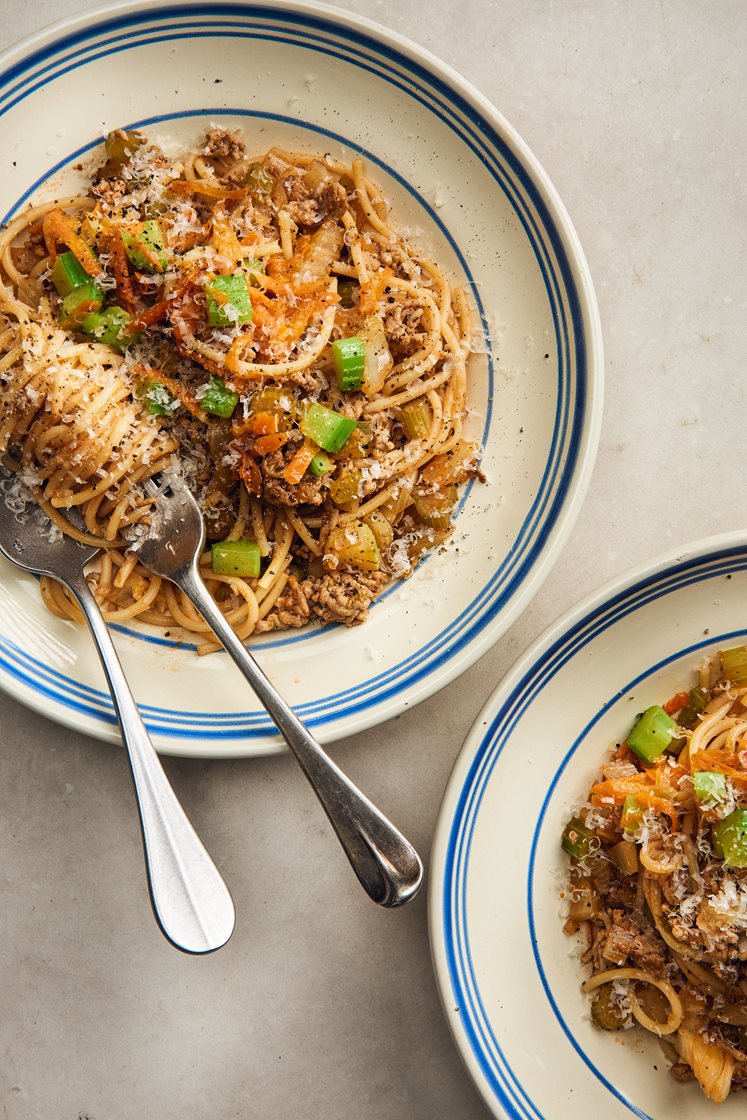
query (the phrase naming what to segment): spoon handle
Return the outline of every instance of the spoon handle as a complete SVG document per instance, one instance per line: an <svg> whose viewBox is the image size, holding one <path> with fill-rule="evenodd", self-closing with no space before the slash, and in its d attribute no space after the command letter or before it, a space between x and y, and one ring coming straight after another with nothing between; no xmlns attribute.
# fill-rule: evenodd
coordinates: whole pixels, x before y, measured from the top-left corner
<svg viewBox="0 0 747 1120"><path fill-rule="evenodd" d="M155 916L165 936L180 950L197 954L211 952L225 944L233 932L235 913L231 896L219 872L180 805L164 771L136 705L100 609L81 571L79 575L66 577L65 582L83 611L104 669L127 752L136 795L143 840L150 896Z"/></svg>
<svg viewBox="0 0 747 1120"><path fill-rule="evenodd" d="M414 897L422 882L423 868L416 851L402 835L356 787L326 754L283 698L279 695L254 658L227 623L206 588L195 563L172 578L189 598L231 656L289 745L323 807L361 884L374 901L385 907L396 907Z"/></svg>

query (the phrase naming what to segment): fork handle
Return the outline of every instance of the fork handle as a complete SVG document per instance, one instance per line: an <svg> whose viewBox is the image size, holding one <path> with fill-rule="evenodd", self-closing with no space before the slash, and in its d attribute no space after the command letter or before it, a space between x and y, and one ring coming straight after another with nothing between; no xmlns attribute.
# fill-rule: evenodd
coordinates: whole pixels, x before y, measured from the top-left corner
<svg viewBox="0 0 747 1120"><path fill-rule="evenodd" d="M143 840L150 896L155 916L164 934L177 948L190 953L206 953L220 948L230 938L235 922L235 912L230 894L219 872L180 805L164 771L136 705L99 606L82 573L66 583L85 615L105 673L125 746L135 789Z"/></svg>
<svg viewBox="0 0 747 1120"><path fill-rule="evenodd" d="M422 882L423 867L415 849L377 808L365 797L328 756L270 682L252 655L237 637L210 595L195 564L172 578L192 602L234 661L273 720L294 754L323 807L361 884L374 901L385 907L395 907L406 902L416 894Z"/></svg>

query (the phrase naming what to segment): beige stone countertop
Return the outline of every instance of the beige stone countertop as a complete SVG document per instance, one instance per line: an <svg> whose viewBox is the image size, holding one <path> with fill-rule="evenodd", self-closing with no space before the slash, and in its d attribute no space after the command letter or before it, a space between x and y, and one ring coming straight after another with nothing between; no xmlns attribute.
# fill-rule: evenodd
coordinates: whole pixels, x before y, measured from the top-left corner
<svg viewBox="0 0 747 1120"><path fill-rule="evenodd" d="M176 790L231 886L240 919L229 946L206 959L184 957L165 942L151 917L128 768L122 751L64 730L0 694L0 1114L4 1120L318 1120L477 1120L488 1115L461 1064L444 1021L430 963L425 893L403 911L382 912L362 894L297 766L286 756L250 761L165 760ZM600 304L606 351L605 415L596 470L575 531L539 595L505 637L462 677L413 711L330 748L350 775L400 825L427 859L445 782L474 717L507 667L556 615L601 582L668 547L744 524L745 354L745 10L742 3L509 0L433 0L427 7L416 0L354 0L341 6L377 20L422 44L470 79L508 118L542 161L570 212L588 259ZM0 0L0 47L86 6L77 0Z"/></svg>

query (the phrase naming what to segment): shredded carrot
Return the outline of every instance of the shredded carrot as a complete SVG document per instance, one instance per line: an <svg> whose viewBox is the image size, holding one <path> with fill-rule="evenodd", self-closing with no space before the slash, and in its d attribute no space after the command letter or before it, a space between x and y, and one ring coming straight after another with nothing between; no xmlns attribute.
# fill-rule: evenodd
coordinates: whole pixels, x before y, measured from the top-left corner
<svg viewBox="0 0 747 1120"><path fill-rule="evenodd" d="M155 376L172 394L185 408L189 413L197 419L203 422L207 422L207 416L200 406L196 398L178 380L158 371Z"/></svg>
<svg viewBox="0 0 747 1120"><path fill-rule="evenodd" d="M123 333L135 333L144 329L163 319L167 316L170 301L167 299L163 299L130 321L123 329Z"/></svg>
<svg viewBox="0 0 747 1120"><path fill-rule="evenodd" d="M260 411L244 420L232 425L232 432L234 436L239 437L244 435L263 436L274 434L278 432L278 415L267 411Z"/></svg>
<svg viewBox="0 0 747 1120"><path fill-rule="evenodd" d="M233 200L237 201L246 197L248 191L244 188L229 189L217 184L212 184L197 180L190 181L182 180L174 180L167 186L169 191L179 194L197 194L208 198L217 199Z"/></svg>
<svg viewBox="0 0 747 1120"><path fill-rule="evenodd" d="M48 251L53 260L57 258L57 245L62 244L68 247L88 275L97 276L101 270L98 260L90 247L76 231L71 221L60 208L55 208L45 215L42 226L45 243Z"/></svg>
<svg viewBox="0 0 747 1120"><path fill-rule="evenodd" d="M729 752L716 749L699 751L693 758L693 772L702 770L711 771L716 770L722 772L735 784L747 787L747 772L738 769L733 766L735 756Z"/></svg>
<svg viewBox="0 0 747 1120"><path fill-rule="evenodd" d="M317 445L309 439L305 439L303 443L283 472L284 479L289 483L294 485L300 482L314 457L319 449Z"/></svg>
<svg viewBox="0 0 747 1120"><path fill-rule="evenodd" d="M286 433L275 433L258 437L254 442L254 449L258 455L264 456L276 451L285 443L288 437Z"/></svg>
<svg viewBox="0 0 747 1120"><path fill-rule="evenodd" d="M610 799L616 804L621 804L627 796L632 795L645 807L649 807L670 817L673 829L678 829L678 817L673 805L668 801L658 796L653 792L649 781L646 775L642 774L635 777L615 779L608 779L593 786L591 790L591 803L599 806L608 803Z"/></svg>
<svg viewBox="0 0 747 1120"><path fill-rule="evenodd" d="M111 230L106 239L106 246L110 256L110 265L122 306L131 314L135 314L135 297L126 249L119 230L115 228Z"/></svg>
<svg viewBox="0 0 747 1120"><path fill-rule="evenodd" d="M662 707L664 712L670 716L679 711L689 702L689 693L686 691L681 691L676 694L665 703Z"/></svg>

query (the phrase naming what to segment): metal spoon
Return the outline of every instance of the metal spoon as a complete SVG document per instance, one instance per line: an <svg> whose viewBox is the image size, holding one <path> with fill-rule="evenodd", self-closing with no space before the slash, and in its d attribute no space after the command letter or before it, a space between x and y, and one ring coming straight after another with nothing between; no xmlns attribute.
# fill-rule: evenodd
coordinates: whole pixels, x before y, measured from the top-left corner
<svg viewBox="0 0 747 1120"><path fill-rule="evenodd" d="M416 851L402 835L353 784L327 755L270 682L258 664L227 623L199 574L199 560L205 546L205 530L202 515L193 496L183 484L175 483L169 490L158 490L150 483L150 491L157 494L149 535L134 542L138 557L145 567L171 581L185 593L222 643L272 718L294 754L321 803L361 884L374 901L385 907L396 907L414 897L422 882L423 868Z"/></svg>
<svg viewBox="0 0 747 1120"><path fill-rule="evenodd" d="M82 545L68 536L53 541L49 531L50 524L35 505L27 506L26 514L19 517L10 510L0 492L0 550L15 566L30 572L51 576L67 587L77 601L87 621L106 676L129 761L140 818L150 896L155 916L165 936L178 948L194 954L212 952L226 943L234 930L235 914L232 899L222 878L179 803L169 783L138 710L99 607L84 576L83 567L100 549ZM0 478L10 477L1 471Z"/></svg>

